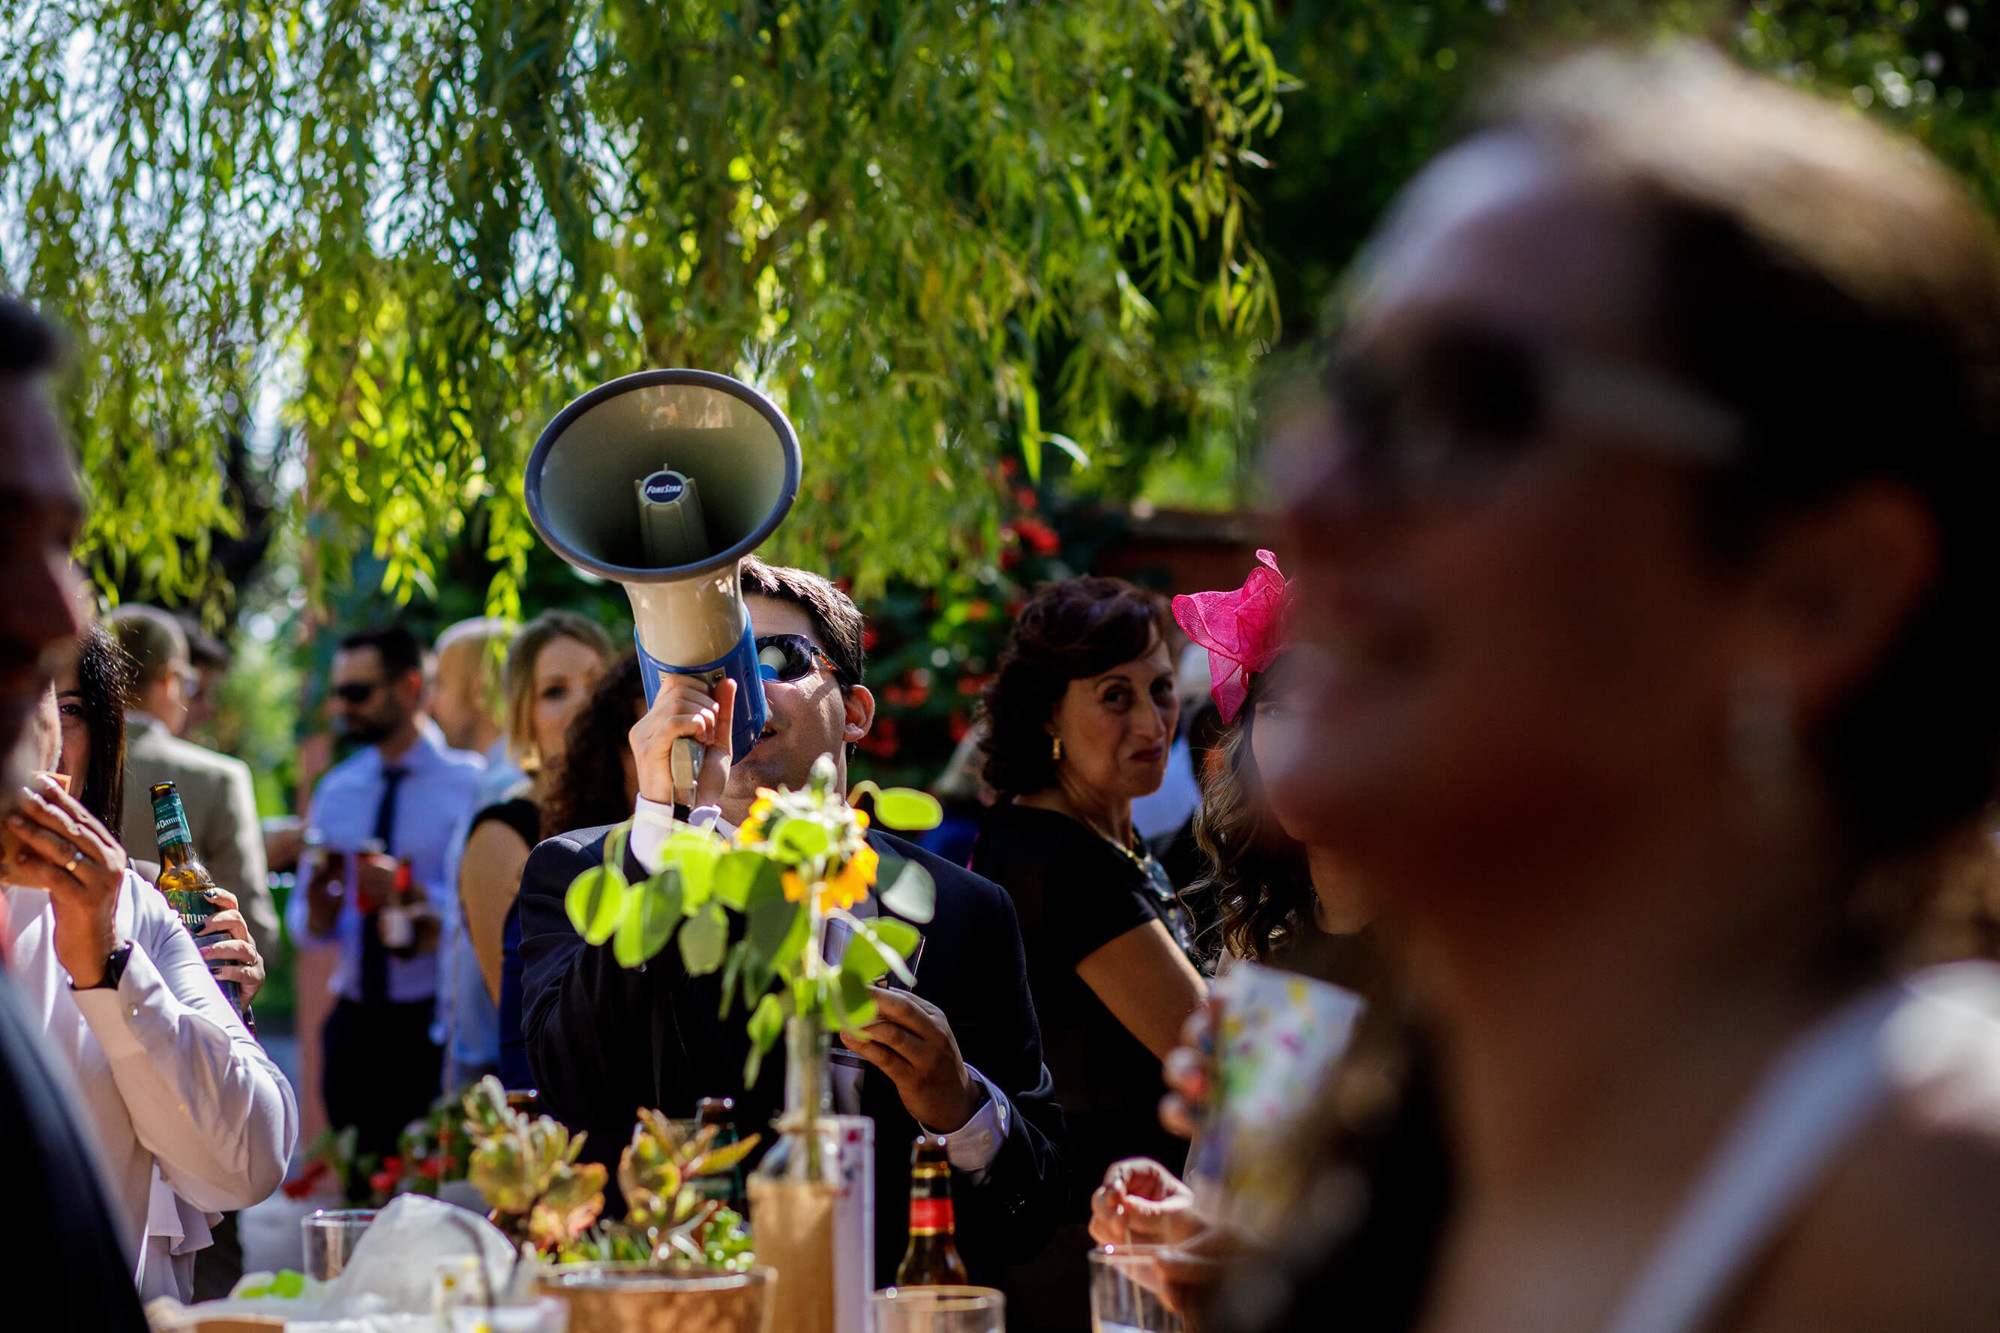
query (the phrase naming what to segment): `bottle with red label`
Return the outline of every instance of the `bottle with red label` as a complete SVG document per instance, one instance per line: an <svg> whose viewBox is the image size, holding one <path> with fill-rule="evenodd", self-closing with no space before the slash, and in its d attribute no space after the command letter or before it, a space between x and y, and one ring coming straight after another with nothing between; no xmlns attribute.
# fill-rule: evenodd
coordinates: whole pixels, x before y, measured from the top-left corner
<svg viewBox="0 0 2000 1333"><path fill-rule="evenodd" d="M895 1277L896 1286L968 1285L970 1276L955 1244L955 1222L951 1190L951 1172L946 1141L942 1136L920 1135L913 1144L909 1242Z"/></svg>

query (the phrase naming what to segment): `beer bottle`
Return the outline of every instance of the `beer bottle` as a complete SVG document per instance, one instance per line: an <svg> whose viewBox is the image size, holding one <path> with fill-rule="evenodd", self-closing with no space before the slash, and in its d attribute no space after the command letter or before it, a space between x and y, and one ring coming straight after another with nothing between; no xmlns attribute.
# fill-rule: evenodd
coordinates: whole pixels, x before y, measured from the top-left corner
<svg viewBox="0 0 2000 1333"><path fill-rule="evenodd" d="M908 1247L895 1275L896 1286L966 1285L969 1281L968 1272L955 1244L955 1223L951 1191L951 1169L943 1136L918 1135L913 1146L910 1214Z"/></svg>
<svg viewBox="0 0 2000 1333"><path fill-rule="evenodd" d="M173 782L161 782L150 787L162 870L157 884L191 934L198 936L218 909L206 895L217 886L195 853L181 799ZM218 981L221 991L234 1007L241 1009L240 985L233 981Z"/></svg>
<svg viewBox="0 0 2000 1333"><path fill-rule="evenodd" d="M739 1164L725 1173L695 1178L690 1184L701 1197L717 1201L740 1214L746 1210L745 1189L742 1168ZM697 1130L714 1125L716 1132L710 1144L710 1151L726 1147L738 1141L738 1134L733 1121L734 1100L726 1097L701 1098L697 1104Z"/></svg>

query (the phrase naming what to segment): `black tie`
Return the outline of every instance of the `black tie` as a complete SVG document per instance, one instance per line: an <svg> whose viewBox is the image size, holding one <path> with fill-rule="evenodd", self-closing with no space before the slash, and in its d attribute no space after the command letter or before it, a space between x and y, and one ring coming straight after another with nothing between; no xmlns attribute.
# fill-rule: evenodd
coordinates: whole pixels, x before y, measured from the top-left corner
<svg viewBox="0 0 2000 1333"><path fill-rule="evenodd" d="M388 972L389 955L381 940L378 909L367 914L362 924L361 985L362 1002L366 1004L386 1003L389 999ZM375 822L374 837L388 855L394 856L394 826L399 785L410 771L404 767L386 767L382 770L383 790Z"/></svg>

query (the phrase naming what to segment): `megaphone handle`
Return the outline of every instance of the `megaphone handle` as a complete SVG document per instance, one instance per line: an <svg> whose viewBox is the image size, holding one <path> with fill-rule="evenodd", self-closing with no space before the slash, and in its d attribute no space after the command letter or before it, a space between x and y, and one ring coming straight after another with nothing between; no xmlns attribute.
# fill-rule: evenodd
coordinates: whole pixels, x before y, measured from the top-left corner
<svg viewBox="0 0 2000 1333"><path fill-rule="evenodd" d="M700 742L690 737L682 737L673 742L669 757L671 782L683 804L692 805L694 791L701 771L705 748Z"/></svg>

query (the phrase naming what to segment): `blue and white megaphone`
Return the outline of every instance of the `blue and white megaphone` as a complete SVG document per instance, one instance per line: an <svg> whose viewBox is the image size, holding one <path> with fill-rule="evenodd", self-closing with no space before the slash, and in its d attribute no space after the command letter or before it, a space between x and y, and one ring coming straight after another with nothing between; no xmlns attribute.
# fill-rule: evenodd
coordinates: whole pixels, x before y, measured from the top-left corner
<svg viewBox="0 0 2000 1333"><path fill-rule="evenodd" d="M801 480L801 455L793 426L769 399L729 376L687 368L638 372L594 388L565 407L543 431L530 455L523 481L527 511L542 540L575 568L624 586L632 605L648 705L667 674L696 676L711 688L726 676L738 682L732 738L734 754L744 755L764 731L767 708L752 632L740 593L739 564L769 536L792 508ZM690 740L676 745L672 758L673 783L682 793L692 791L703 749Z"/></svg>

